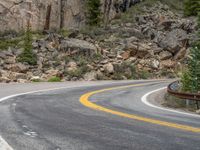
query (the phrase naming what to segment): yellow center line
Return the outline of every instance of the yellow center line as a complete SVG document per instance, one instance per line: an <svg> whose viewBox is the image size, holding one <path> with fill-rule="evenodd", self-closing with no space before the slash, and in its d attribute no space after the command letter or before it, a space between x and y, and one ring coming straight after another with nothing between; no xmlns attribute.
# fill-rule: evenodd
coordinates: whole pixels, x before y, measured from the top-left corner
<svg viewBox="0 0 200 150"><path fill-rule="evenodd" d="M115 115L119 116L136 120L158 125L165 126L173 128L181 129L181 130L193 132L198 133L200 133L200 128L198 128L190 126L180 124L169 122L153 119L140 116L132 114L128 114L123 112L121 112L104 107L91 102L89 99L91 96L95 94L104 92L119 89L123 89L125 88L136 87L148 85L153 83L149 83L147 84L138 84L123 86L108 88L100 90L90 92L85 94L80 97L80 102L85 106L92 109L101 111Z"/></svg>

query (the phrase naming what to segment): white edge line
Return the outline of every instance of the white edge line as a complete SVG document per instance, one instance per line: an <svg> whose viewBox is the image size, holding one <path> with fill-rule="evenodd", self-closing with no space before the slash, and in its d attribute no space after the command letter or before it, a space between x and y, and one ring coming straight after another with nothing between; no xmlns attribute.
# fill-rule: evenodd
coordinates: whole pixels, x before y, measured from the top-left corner
<svg viewBox="0 0 200 150"><path fill-rule="evenodd" d="M148 96L156 92L166 89L166 87L162 88L146 93L141 99L141 100L145 105L158 109L167 111L176 113L189 116L196 117L200 117L200 115L198 115L190 113L180 111L166 108L162 107L161 107L154 105L147 100Z"/></svg>
<svg viewBox="0 0 200 150"><path fill-rule="evenodd" d="M13 148L9 145L8 144L0 135L0 149L3 150L13 150Z"/></svg>

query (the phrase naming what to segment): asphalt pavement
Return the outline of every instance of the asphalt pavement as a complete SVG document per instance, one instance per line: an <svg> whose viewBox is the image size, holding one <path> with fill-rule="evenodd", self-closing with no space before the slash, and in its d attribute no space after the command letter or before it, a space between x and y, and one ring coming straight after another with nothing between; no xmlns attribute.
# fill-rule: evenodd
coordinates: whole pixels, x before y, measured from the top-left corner
<svg viewBox="0 0 200 150"><path fill-rule="evenodd" d="M93 109L86 107L80 103L80 97L89 92L114 87L136 84L144 84L146 85L134 86L126 88L109 90L94 94L89 99L91 102L107 109L148 118L192 127L196 128L200 128L200 117L191 116L165 111L150 107L141 102L141 97L148 92L167 86L167 83L156 81L103 81L99 82L79 82L57 83L18 84L0 84L0 97L2 98L10 95L35 91L40 91L40 92L28 94L10 98L0 102L0 134L7 143L15 150L200 150L200 132L192 132L176 128L163 126L158 124L132 119Z"/></svg>

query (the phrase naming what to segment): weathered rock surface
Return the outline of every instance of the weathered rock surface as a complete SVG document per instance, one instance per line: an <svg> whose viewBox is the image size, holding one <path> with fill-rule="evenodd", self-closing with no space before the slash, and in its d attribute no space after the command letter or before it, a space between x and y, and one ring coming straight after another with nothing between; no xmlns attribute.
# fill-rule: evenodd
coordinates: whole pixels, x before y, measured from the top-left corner
<svg viewBox="0 0 200 150"><path fill-rule="evenodd" d="M72 38L70 39L66 39L61 41L60 48L62 50L67 50L65 49L69 50L67 49L75 50L73 49L79 50L80 54L81 52L85 53L88 53L89 55L93 54L97 52L97 48L94 46L95 45L86 41Z"/></svg>
<svg viewBox="0 0 200 150"><path fill-rule="evenodd" d="M21 30L26 27L28 19L29 20L30 20L32 28L35 30L42 30L44 29L47 13L47 11L48 7L52 7L51 8L50 27L51 29L53 28L58 29L61 27L71 27L75 28L80 26L80 25L84 23L83 2L83 0L69 0L65 1L61 0L47 0L43 1L39 0L31 0L27 1L23 0L0 0L0 29L1 31L10 30Z"/></svg>
<svg viewBox="0 0 200 150"><path fill-rule="evenodd" d="M65 29L74 28L79 28L85 24L85 0L0 0L0 31L11 30L15 30L19 31L25 28L27 24L27 21L30 21L31 25L34 30L43 30L46 25L47 17L49 20L49 25L50 29L58 29L67 28ZM110 1L105 0L101 0L102 4L102 13L104 13L104 19L105 15L109 20L115 17L117 13L126 11L128 8L136 3L140 2L140 0L108 0ZM49 18L48 16L49 13Z"/></svg>
<svg viewBox="0 0 200 150"><path fill-rule="evenodd" d="M143 10L147 13L135 17L136 22L112 24L108 25L107 29L102 28L91 34L85 34L76 30L67 37L54 33L47 34L46 37L33 41L33 51L37 56L37 65L32 66L18 62L17 58L22 51L22 49L16 48L9 48L8 50L0 51L0 82L17 82L40 81L47 81L53 77L58 77L62 79L62 81L71 80L89 80L87 81L96 80L121 79L136 79L152 77L159 77L170 74L170 78L174 73L174 69L180 65L184 64L188 54L189 43L188 41L192 34L195 33L195 22L186 18L183 19L178 15L170 10L167 6L160 3L157 3L151 8ZM138 1L124 1L120 0L117 6L113 8L113 6L109 12L110 18L114 17L117 12L115 10L121 11L128 8L130 4ZM76 0L69 5L71 6L75 6ZM74 8L73 11L78 13L79 9ZM15 7L22 7L20 2L20 5ZM70 4L70 0L66 3Z"/></svg>
<svg viewBox="0 0 200 150"><path fill-rule="evenodd" d="M188 42L189 38L188 40L188 36L186 32L187 31L185 31L181 29L175 29L171 31L172 32L167 33L167 35L160 39L159 40L158 45L162 48L171 52L174 54L178 52L182 48L186 46Z"/></svg>

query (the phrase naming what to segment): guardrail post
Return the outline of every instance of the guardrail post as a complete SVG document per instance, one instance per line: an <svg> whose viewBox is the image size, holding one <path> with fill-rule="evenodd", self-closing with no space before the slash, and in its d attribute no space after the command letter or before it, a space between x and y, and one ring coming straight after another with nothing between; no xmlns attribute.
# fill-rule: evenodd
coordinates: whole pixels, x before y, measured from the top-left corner
<svg viewBox="0 0 200 150"><path fill-rule="evenodd" d="M186 107L190 107L188 106L192 103L191 102L194 104L196 104L197 109L200 110L200 92L198 93L193 93L181 92L177 89L179 89L179 85L178 87L177 84L178 82L176 81L174 82L169 85L167 90L169 94L174 95L176 97L186 100Z"/></svg>
<svg viewBox="0 0 200 150"><path fill-rule="evenodd" d="M186 107L189 107L190 103L190 100L187 99L186 102Z"/></svg>
<svg viewBox="0 0 200 150"><path fill-rule="evenodd" d="M197 102L196 100L197 110L199 110L200 109L199 104L198 100Z"/></svg>

